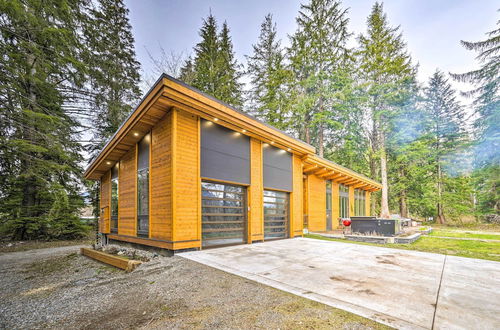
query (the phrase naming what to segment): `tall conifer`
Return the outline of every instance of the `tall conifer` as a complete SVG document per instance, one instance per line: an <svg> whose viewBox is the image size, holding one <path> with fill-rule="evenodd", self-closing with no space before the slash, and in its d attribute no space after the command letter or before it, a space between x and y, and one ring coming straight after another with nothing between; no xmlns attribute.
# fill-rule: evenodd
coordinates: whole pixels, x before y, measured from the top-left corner
<svg viewBox="0 0 500 330"><path fill-rule="evenodd" d="M487 33L487 39L475 42L462 41L462 45L467 49L478 53L477 59L480 64L480 68L463 74L451 74L454 78L460 81L472 83L476 88L464 94L470 97L474 97L473 105L476 113L476 119L474 123L476 142L474 157L476 170L474 175L478 202L478 210L480 214L500 214L500 203L499 192L500 178L500 124L500 20L498 20L496 29Z"/></svg>
<svg viewBox="0 0 500 330"><path fill-rule="evenodd" d="M83 202L79 194L81 149L78 143L78 124L69 114L64 105L83 84L85 68L79 58L79 51L83 48L76 32L81 30L81 18L84 2L79 0L49 0L45 1L25 0L0 1L0 50L2 54L0 58L0 120L2 127L0 143L0 170L2 178L0 182L0 222L2 231L15 239L50 238L72 238L86 233L78 217L78 211Z"/></svg>
<svg viewBox="0 0 500 330"><path fill-rule="evenodd" d="M89 86L91 94L90 104L94 118L95 127L92 142L88 147L91 155L95 155L103 146L110 136L114 134L140 98L139 84L140 80L140 65L135 57L134 40L128 18L128 11L122 0L99 0L96 7L90 7L87 23L84 30L88 52L83 53L89 69Z"/></svg>
<svg viewBox="0 0 500 330"><path fill-rule="evenodd" d="M446 221L443 202L444 177L443 168L446 164L446 155L456 150L460 144L465 132L463 125L464 115L464 111L462 107L456 99L455 92L448 81L440 71L436 71L430 79L427 87L424 92L425 100L424 108L426 112L428 120L426 131L431 140L435 166L434 174L437 193L436 209L438 222L444 224Z"/></svg>
<svg viewBox="0 0 500 330"><path fill-rule="evenodd" d="M388 176L386 146L386 138L392 118L396 117L399 107L403 100L411 95L412 87L415 80L416 68L412 65L410 56L407 54L406 47L398 27L394 28L389 25L386 15L383 11L383 5L377 2L373 7L367 21L368 28L366 35L360 35L359 40L360 46L359 53L360 69L362 74L366 97L366 108L370 113L372 125L369 135L372 149L370 167L372 177L376 177L377 172L376 159L380 160L380 173L382 184L381 217L390 217L388 199Z"/></svg>
<svg viewBox="0 0 500 330"><path fill-rule="evenodd" d="M341 111L345 110L342 105L350 92L350 51L347 46L347 42L350 35L347 26L349 20L347 16L347 9L342 9L340 1L330 0L311 0L307 5L303 4L296 19L298 26L297 30L291 37L291 46L288 51L294 76L296 91L298 98L295 112L298 116L298 122L302 123L301 136L308 143L314 142L318 149L319 156L323 156L324 152L325 136L328 126L338 126L342 120ZM313 133L316 137L313 142Z"/></svg>
<svg viewBox="0 0 500 330"><path fill-rule="evenodd" d="M287 82L290 78L290 71L286 68L285 57L279 41L277 38L277 29L271 14L267 14L262 24L258 43L253 45L253 55L247 56L248 62L246 72L250 78L251 86L248 97L248 101L252 112L259 118L276 127L282 129L287 129L287 125L290 99L288 93L287 86Z"/></svg>
<svg viewBox="0 0 500 330"><path fill-rule="evenodd" d="M237 106L242 105L242 96L241 92L242 86L239 82L240 75L239 66L235 58L232 44L227 23L224 23L220 32L218 32L217 22L214 16L210 13L208 17L204 20L201 28L199 34L202 40L194 47L194 59L187 61L181 70L181 76L189 78L192 77L192 85L204 92L232 105Z"/></svg>

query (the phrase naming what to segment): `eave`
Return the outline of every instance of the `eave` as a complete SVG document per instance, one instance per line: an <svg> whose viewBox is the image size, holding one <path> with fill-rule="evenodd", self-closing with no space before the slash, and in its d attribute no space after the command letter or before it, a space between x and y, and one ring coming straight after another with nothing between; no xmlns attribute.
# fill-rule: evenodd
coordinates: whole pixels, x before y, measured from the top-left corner
<svg viewBox="0 0 500 330"><path fill-rule="evenodd" d="M382 188L381 184L363 175L320 157L316 155L309 154L303 157L304 166L303 173L310 175L315 175L323 179L331 180L335 182L341 183L353 186L357 188L369 191L376 191Z"/></svg>

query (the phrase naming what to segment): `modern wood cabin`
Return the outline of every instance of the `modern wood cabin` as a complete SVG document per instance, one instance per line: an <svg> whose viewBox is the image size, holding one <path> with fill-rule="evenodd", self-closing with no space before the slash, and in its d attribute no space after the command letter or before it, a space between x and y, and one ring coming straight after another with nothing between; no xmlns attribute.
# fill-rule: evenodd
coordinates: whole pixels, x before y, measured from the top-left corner
<svg viewBox="0 0 500 330"><path fill-rule="evenodd" d="M144 98L85 171L85 178L100 181L100 208L99 231L109 239L173 250L197 249L234 244L242 244L302 236L304 227L311 231L327 231L339 227L339 219L355 215L369 215L371 193L381 188L380 184L358 173L315 155L315 148L232 107L168 75L162 75Z"/></svg>

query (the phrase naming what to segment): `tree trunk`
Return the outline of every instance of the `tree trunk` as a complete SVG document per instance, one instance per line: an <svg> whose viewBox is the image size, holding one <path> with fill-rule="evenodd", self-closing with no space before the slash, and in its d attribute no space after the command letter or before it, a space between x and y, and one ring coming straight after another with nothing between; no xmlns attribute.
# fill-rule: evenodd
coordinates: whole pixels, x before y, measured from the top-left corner
<svg viewBox="0 0 500 330"><path fill-rule="evenodd" d="M437 222L441 224L445 224L446 220L444 214L442 202L442 174L440 160L438 157L437 174L437 191L438 195L437 210Z"/></svg>
<svg viewBox="0 0 500 330"><path fill-rule="evenodd" d="M319 124L318 131L318 155L321 157L325 156L324 155L324 145L323 147L324 139L324 132L323 125L321 124Z"/></svg>
<svg viewBox="0 0 500 330"><path fill-rule="evenodd" d="M408 214L406 190L404 188L401 192L400 197L400 215L405 218L408 218Z"/></svg>
<svg viewBox="0 0 500 330"><path fill-rule="evenodd" d="M383 131L380 135L380 160L381 180L382 186L381 209L381 218L390 218L390 213L388 203L388 190L387 167L387 158L385 148L385 137Z"/></svg>

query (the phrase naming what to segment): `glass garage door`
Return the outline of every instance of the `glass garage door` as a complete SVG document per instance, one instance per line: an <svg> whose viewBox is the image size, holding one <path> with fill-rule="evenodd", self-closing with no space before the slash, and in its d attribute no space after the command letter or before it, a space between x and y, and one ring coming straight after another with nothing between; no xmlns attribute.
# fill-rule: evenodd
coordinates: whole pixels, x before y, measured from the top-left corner
<svg viewBox="0 0 500 330"><path fill-rule="evenodd" d="M206 247L245 243L246 229L246 202L245 197L246 191L245 187L218 183L206 182L202 182L202 246Z"/></svg>
<svg viewBox="0 0 500 330"><path fill-rule="evenodd" d="M284 238L288 237L288 225L289 215L288 217L289 194L285 192L281 192L269 190L264 190L264 239L271 239Z"/></svg>

